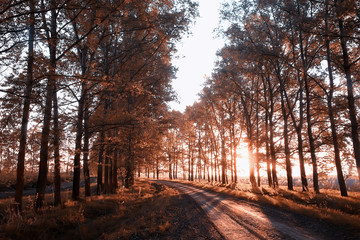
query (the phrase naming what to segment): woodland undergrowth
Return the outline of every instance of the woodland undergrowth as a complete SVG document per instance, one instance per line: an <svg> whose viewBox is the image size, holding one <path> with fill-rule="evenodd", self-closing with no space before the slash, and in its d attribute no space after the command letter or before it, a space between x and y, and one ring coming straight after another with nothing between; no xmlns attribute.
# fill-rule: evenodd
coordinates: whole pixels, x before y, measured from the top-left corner
<svg viewBox="0 0 360 240"><path fill-rule="evenodd" d="M172 234L178 229L177 216L172 213L176 211L174 204L174 198L179 199L180 195L178 191L159 184L137 180L135 185L129 189L120 188L117 194L93 196L77 201L70 200L71 196L71 191L62 193L65 200L61 206L56 207L52 206L52 194L47 194L44 207L36 212L33 207L34 201L33 196L26 197L24 200L24 210L22 215L14 213L11 209L12 199L4 199L0 201L0 239L140 239L149 239L161 237L171 239Z"/></svg>

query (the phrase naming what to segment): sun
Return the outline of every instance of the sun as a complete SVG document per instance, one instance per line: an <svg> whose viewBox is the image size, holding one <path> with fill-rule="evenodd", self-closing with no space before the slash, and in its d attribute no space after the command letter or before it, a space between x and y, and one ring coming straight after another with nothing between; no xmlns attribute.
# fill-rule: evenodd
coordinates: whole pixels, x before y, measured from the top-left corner
<svg viewBox="0 0 360 240"><path fill-rule="evenodd" d="M237 156L236 160L237 166L237 172L238 176L249 176L249 155L248 151L247 146L242 146L237 149Z"/></svg>

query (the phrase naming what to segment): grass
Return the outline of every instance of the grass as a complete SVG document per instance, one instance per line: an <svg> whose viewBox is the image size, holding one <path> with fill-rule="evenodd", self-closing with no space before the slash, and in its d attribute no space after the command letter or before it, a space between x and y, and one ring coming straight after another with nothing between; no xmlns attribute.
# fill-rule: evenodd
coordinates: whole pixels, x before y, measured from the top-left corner
<svg viewBox="0 0 360 240"><path fill-rule="evenodd" d="M62 192L63 205L58 207L52 206L53 194L47 194L45 200L45 207L37 212L33 210L34 196L24 197L25 210L21 216L11 211L12 198L0 200L0 239L135 239L189 239L193 236L203 236L202 239L221 238L204 214L194 203L191 198L182 194L178 191L156 182L150 182L139 179L131 189L120 188L117 194L110 195L94 196L78 201L70 201L71 191ZM326 221L337 225L360 230L360 192L350 192L348 197L341 197L337 191L331 190L322 190L322 194L316 194L312 192L302 192L300 188L290 191L283 187L276 189L265 187L254 189L245 184L222 185L217 183L179 181L189 184L246 200L253 201L278 207L283 209Z"/></svg>
<svg viewBox="0 0 360 240"><path fill-rule="evenodd" d="M290 211L319 219L341 226L357 230L360 229L360 192L349 192L349 197L340 197L338 191L332 190L321 190L321 194L316 194L313 192L302 192L301 188L297 188L293 191L287 190L286 187L282 187L275 189L268 187L263 187L255 189L252 189L250 185L243 184L239 185L232 184L224 185L217 183L211 183L203 181L198 182L180 181L180 182L192 185L204 189L206 189L243 199L271 205Z"/></svg>
<svg viewBox="0 0 360 240"><path fill-rule="evenodd" d="M2 172L0 175L0 190L5 191L9 190L17 188L16 187L16 172ZM38 177L38 173L25 172L24 177L24 188L32 188L36 187L36 185ZM69 173L62 173L61 176L61 181L64 182L71 181L72 177L73 176ZM54 178L53 174L49 174L47 181L47 185L50 185L54 183Z"/></svg>
<svg viewBox="0 0 360 240"><path fill-rule="evenodd" d="M37 212L33 210L33 196L24 198L25 210L21 216L10 210L13 199L4 199L0 201L0 239L159 239L188 239L197 232L202 232L204 239L211 239L212 235L216 236L217 233L211 233L212 226L204 216L202 220L197 219L204 213L199 210L190 198L173 189L160 184L139 180L130 189L120 188L118 194L93 196L77 201L70 200L70 192L64 192L62 197L65 201L62 206L56 207L51 206L52 202L52 194L46 194L45 207Z"/></svg>

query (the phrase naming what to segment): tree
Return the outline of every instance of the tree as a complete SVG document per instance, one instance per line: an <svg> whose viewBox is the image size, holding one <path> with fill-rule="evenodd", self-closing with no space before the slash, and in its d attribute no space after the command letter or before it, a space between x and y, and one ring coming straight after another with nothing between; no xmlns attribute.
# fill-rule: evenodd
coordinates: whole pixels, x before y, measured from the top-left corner
<svg viewBox="0 0 360 240"><path fill-rule="evenodd" d="M346 2L342 0L334 0L335 9L334 10L337 18L338 28L340 43L342 51L342 70L345 75L347 91L347 97L349 114L351 125L351 136L353 143L354 154L358 171L358 177L360 181L360 143L358 133L357 111L355 103L354 90L351 67L357 60L351 62L348 50L348 36L352 34L351 28L351 20L348 20L350 28L347 28L344 20L344 16L350 16L353 14L350 12L358 10L356 6L355 1L348 1ZM342 193L346 195L345 191ZM345 32L349 30L349 33Z"/></svg>
<svg viewBox="0 0 360 240"><path fill-rule="evenodd" d="M35 207L38 208L42 207L43 203L44 196L48 169L47 165L48 161L48 152L49 148L48 143L49 143L50 127L52 104L52 100L53 94L55 90L56 78L56 66L57 40L57 14L56 12L57 8L57 4L55 0L51 0L49 8L51 17L50 19L50 23L46 22L45 17L45 7L42 2L43 20L43 24L45 28L49 51L49 69L47 79L46 93L43 124L41 139L40 160L39 170L39 174L37 184L36 194Z"/></svg>
<svg viewBox="0 0 360 240"><path fill-rule="evenodd" d="M24 102L23 107L21 128L20 139L20 143L18 156L17 163L17 180L16 187L15 200L18 204L18 210L22 212L22 202L24 183L24 174L26 146L28 128L28 124L30 112L30 97L32 92L33 82L34 51L35 25L35 1L31 0L29 2L30 13L29 14L29 22L28 45L28 53L26 81L26 87L24 97Z"/></svg>

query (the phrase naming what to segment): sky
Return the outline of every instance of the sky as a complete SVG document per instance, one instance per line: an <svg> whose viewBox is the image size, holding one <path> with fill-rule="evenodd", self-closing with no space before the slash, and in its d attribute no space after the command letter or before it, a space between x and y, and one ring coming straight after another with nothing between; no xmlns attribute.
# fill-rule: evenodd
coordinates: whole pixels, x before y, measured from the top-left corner
<svg viewBox="0 0 360 240"><path fill-rule="evenodd" d="M219 15L218 11L222 0L198 0L199 4L199 11L200 17L197 18L195 23L191 27L192 34L184 37L182 41L178 45L178 50L177 57L172 60L173 65L178 68L178 71L172 85L178 96L179 103L173 102L170 103L170 108L183 112L187 106L191 106L194 102L198 100L198 94L202 90L202 85L205 81L205 76L210 76L216 60L216 51L224 45L224 40L216 37L214 30L217 26L219 21Z"/></svg>

